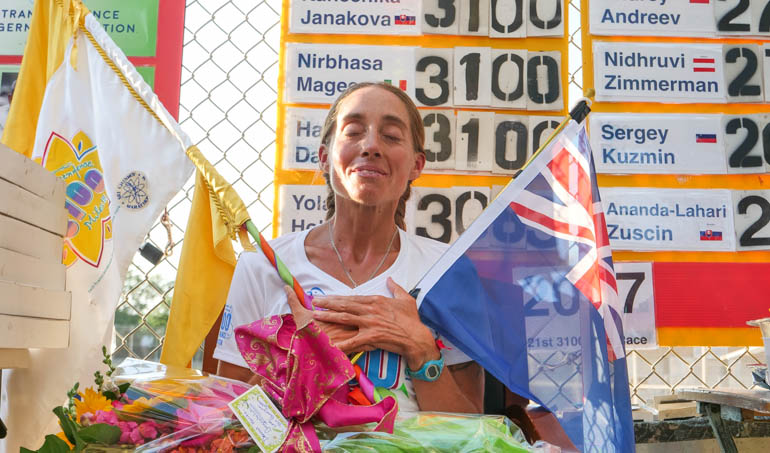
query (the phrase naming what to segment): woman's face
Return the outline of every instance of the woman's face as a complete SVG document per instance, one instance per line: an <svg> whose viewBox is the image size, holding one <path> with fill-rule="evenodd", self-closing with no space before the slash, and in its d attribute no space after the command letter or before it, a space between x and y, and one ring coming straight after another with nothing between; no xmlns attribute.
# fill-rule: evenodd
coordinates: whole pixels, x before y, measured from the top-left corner
<svg viewBox="0 0 770 453"><path fill-rule="evenodd" d="M408 182L418 177L425 163L424 155L416 152L409 126L406 106L393 94L378 87L366 87L353 92L342 101L338 111L334 133L329 147L321 146L319 158L323 172L329 172L332 187L337 195L365 205L374 205L398 201L405 189Z"/></svg>

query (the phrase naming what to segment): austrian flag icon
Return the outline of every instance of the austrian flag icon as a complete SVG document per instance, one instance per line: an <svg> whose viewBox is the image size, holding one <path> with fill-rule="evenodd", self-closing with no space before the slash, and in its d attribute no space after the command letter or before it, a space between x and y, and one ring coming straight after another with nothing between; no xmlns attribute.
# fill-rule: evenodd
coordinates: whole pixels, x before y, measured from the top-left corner
<svg viewBox="0 0 770 453"><path fill-rule="evenodd" d="M716 62L714 58L696 57L692 59L693 67L693 72L716 72Z"/></svg>

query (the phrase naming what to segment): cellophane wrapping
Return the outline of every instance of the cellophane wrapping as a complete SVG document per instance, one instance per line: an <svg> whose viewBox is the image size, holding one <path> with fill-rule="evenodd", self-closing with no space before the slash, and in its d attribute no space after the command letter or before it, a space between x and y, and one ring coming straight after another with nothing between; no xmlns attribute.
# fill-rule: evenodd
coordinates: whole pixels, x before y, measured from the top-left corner
<svg viewBox="0 0 770 453"><path fill-rule="evenodd" d="M157 363L127 358L117 369L113 377L115 384L131 384L109 414L103 412L93 423L107 423L121 428L121 438L113 447L140 452L202 453L207 452L259 452L258 448L228 407L228 403L246 391L250 386L242 382L211 375L187 368L169 367ZM528 452L532 450L517 427L504 416L496 416L420 412L399 414L393 434L371 431L365 426L346 428L345 432L331 429L318 422L316 428L324 452L436 452L440 451L463 452ZM112 449L90 444L88 451L107 451Z"/></svg>

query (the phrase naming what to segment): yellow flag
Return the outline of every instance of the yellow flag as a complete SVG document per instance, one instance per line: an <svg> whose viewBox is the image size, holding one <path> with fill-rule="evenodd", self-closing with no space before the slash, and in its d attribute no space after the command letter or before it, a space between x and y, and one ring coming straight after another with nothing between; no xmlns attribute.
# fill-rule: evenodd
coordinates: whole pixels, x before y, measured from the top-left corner
<svg viewBox="0 0 770 453"><path fill-rule="evenodd" d="M236 261L229 230L223 221L217 206L212 201L203 174L199 170L196 175L196 185L190 215L188 220L167 329L160 362L169 365L187 366L224 307Z"/></svg>
<svg viewBox="0 0 770 453"><path fill-rule="evenodd" d="M66 391L77 381L82 389L89 386L95 371L103 370L101 349L114 340L113 323L125 273L142 241L169 201L192 175L194 166L185 153L191 142L94 16L86 13L79 0L37 0L25 55L5 134L6 141L10 146L27 155L65 182L67 222L63 234L62 262L66 267L66 288L71 294L69 347L58 349L31 349L29 368L8 370L3 373L0 416L10 426L8 436L0 442L0 451L18 451L19 447L40 448L44 434L57 429L56 418L50 410L66 399Z"/></svg>
<svg viewBox="0 0 770 453"><path fill-rule="evenodd" d="M50 78L61 64L67 47L82 17L89 13L86 7L79 1L50 0L44 1L35 1L30 30L35 30L28 37L14 95L17 102L12 102L2 138L2 142L12 149L28 157L32 155L39 114L45 90Z"/></svg>

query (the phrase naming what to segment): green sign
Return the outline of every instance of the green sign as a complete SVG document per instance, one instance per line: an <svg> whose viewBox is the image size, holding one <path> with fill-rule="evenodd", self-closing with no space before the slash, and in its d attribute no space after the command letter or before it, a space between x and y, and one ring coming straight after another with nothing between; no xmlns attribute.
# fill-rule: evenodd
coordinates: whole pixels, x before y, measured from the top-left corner
<svg viewBox="0 0 770 453"><path fill-rule="evenodd" d="M103 26L108 34L123 51L127 56L148 57L155 56L157 39L158 9L159 0L83 0L94 16ZM33 7L33 0L2 0L3 6L0 10L0 55L22 55L29 30Z"/></svg>
<svg viewBox="0 0 770 453"><path fill-rule="evenodd" d="M159 0L84 0L84 2L94 16L102 25L108 34L127 56L139 56L144 57L155 56L156 45L157 41L158 7Z"/></svg>
<svg viewBox="0 0 770 453"><path fill-rule="evenodd" d="M137 66L136 69L138 73L142 76L145 81L154 91L154 87L155 67L153 66Z"/></svg>

